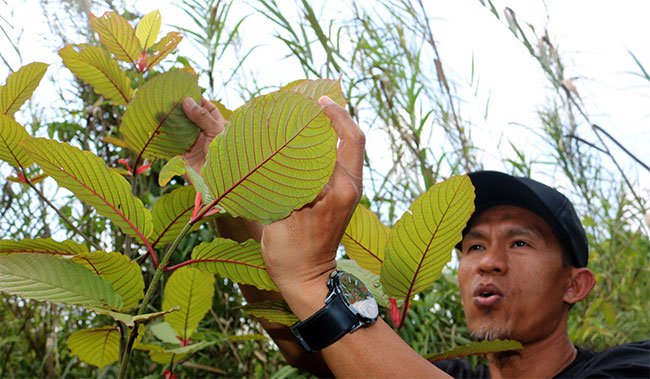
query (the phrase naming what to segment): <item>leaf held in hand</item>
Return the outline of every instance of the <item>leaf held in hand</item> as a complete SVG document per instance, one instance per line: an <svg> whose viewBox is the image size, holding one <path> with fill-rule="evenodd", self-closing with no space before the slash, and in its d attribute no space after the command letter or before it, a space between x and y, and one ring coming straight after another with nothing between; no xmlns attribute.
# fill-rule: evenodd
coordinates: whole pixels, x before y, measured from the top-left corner
<svg viewBox="0 0 650 379"><path fill-rule="evenodd" d="M215 138L210 147L206 164L202 171L205 181L218 205L236 217L241 217L266 224L285 217L292 211L313 200L327 183L334 167L336 151L336 135L322 109L314 100L303 94L290 91L279 91L255 99L236 110L231 117L224 132Z"/></svg>

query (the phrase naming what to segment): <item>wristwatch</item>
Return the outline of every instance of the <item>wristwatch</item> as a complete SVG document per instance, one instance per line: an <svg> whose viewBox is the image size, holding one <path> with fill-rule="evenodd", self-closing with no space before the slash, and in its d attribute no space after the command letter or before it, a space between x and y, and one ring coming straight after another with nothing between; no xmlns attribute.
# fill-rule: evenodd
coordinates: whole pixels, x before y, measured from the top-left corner
<svg viewBox="0 0 650 379"><path fill-rule="evenodd" d="M376 321L378 314L377 302L362 281L349 273L341 271L334 271L330 276L327 282L329 292L325 300L325 306L308 318L293 325L290 329L297 340L304 349L311 353L316 352L332 344L348 333L353 332L363 326L371 324Z"/></svg>

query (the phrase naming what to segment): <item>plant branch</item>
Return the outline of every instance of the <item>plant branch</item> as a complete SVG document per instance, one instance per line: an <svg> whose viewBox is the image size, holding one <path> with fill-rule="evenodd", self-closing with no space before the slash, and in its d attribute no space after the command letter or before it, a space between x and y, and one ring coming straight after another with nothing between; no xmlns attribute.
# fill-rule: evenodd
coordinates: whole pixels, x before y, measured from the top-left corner
<svg viewBox="0 0 650 379"><path fill-rule="evenodd" d="M167 247L148 287L137 314L140 315L146 312L148 306L157 288L159 282L164 272L164 268L168 263L173 252L184 237L190 230L193 224L191 223L187 223L173 242ZM118 378L125 378L127 367L138 332L136 327L129 332L129 338L122 356L118 373Z"/></svg>

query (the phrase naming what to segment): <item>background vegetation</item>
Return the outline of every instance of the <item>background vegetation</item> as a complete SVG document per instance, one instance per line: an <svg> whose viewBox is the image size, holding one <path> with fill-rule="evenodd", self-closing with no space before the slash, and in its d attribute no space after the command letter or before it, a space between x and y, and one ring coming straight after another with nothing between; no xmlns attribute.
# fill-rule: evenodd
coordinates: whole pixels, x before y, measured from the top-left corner
<svg viewBox="0 0 650 379"><path fill-rule="evenodd" d="M182 0L177 8L194 22L183 30L186 39L192 40L193 50L179 51L167 66L193 65L200 73L206 96L226 103L241 103L280 84L256 76L257 66L269 63L250 59L257 46L256 38L242 31L256 29L249 21L262 22L286 53L286 64L301 69L294 78L341 77L351 114L382 148L369 150L366 159L366 203L391 225L408 205L432 184L452 175L482 168L481 153L486 147L472 137L473 122L465 114L444 60L440 54L430 20L432 9L417 0L382 0L368 6L352 5L344 12L318 8L310 1L262 0L248 4L231 0ZM649 188L642 188L611 151L621 149L607 131L607 126L593 124L566 74L562 52L545 31L535 31L509 11L503 12L484 0L485 12L491 12L539 65L548 86L547 100L539 106L538 119L529 122L542 128L520 128L546 145L542 159L515 145L500 157L505 171L542 178L553 177L575 202L589 234L591 250L590 266L597 276L598 285L588 300L571 310L570 333L577 345L599 349L650 335L650 315L647 304L650 243L643 215L649 214ZM100 322L96 316L80 308L62 307L0 294L0 377L113 377L115 366L99 371L80 362L69 352L65 340L72 331ZM64 191L56 192L45 181L31 188L5 179L13 174L0 162L2 193L0 200L0 238L18 239L44 237L82 239L46 205L44 198L53 201L80 231L95 242L130 255L131 244L110 223ZM89 87L75 80L59 65L49 71L60 100L32 104L19 115L32 135L46 135L91 150L116 167L121 152L101 138L114 133L122 110L110 106ZM419 352L441 351L469 341L457 293L453 263L432 290L419 295L400 334ZM178 372L180 376L286 377L298 374L283 359L271 342L247 341L215 345L196 354ZM140 16L127 1L40 0L40 8L50 21L52 53L68 43L96 41L88 26L89 11L114 10L136 21ZM218 338L262 329L241 311L242 298L233 282L217 280L214 305L198 331ZM7 73L25 64L17 47L21 29L30 25L15 25L7 0L0 0L0 33L14 48L0 51L0 72ZM151 175L139 180L137 194L149 206L161 195L156 176L160 167L153 166ZM213 238L217 231L209 224L183 241L176 258L179 262L196 244ZM162 369L155 365L132 364L131 376L161 375ZM625 157L646 171L649 167L631 153ZM650 80L642 62L638 62L638 74ZM66 104L55 108L47 104Z"/></svg>

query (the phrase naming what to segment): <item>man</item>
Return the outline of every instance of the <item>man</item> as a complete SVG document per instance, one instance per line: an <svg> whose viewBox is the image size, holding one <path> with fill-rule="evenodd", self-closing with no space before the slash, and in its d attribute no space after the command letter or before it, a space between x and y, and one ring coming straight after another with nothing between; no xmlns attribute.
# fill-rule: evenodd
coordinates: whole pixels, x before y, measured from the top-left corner
<svg viewBox="0 0 650 379"><path fill-rule="evenodd" d="M489 355L489 364L473 372L466 362L455 360L433 365L416 353L381 319L331 341L316 354L307 354L286 327L263 321L263 325L292 364L322 376L371 377L487 377L649 377L648 342L625 345L599 356L574 348L567 335L567 318L570 307L587 296L594 284L594 276L587 267L587 240L571 203L560 193L540 183L495 172L480 172L469 175L476 188L476 210L464 233L460 246L459 281L463 304L470 329L479 339L510 338L520 341L524 347L520 352ZM324 301L330 292L327 284L336 268L335 253L353 211L362 193L362 177L364 136L347 112L328 98L324 97L318 100L339 136L336 166L328 184L314 201L284 219L263 227L240 220L222 219L219 227L224 236L239 240L253 237L261 240L263 255L269 274L296 316L303 322L323 312ZM196 170L203 165L209 141L224 129L225 121L213 105L203 99L201 107L189 99L183 104L186 115L204 131L185 157ZM273 298L278 295L243 286L242 290L249 301ZM329 325L320 323L326 330Z"/></svg>

